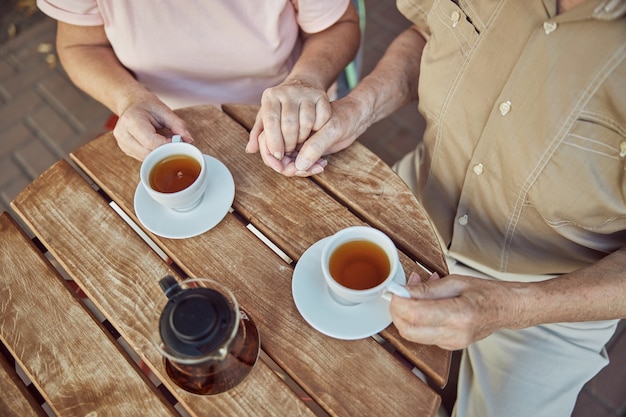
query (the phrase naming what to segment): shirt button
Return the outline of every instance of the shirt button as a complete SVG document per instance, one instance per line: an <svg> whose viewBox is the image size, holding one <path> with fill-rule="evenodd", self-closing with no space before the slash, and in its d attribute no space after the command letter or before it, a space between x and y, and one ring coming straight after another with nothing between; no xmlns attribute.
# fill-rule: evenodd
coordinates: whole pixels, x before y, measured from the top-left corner
<svg viewBox="0 0 626 417"><path fill-rule="evenodd" d="M481 163L477 164L476 163L473 167L473 170L476 175L481 175L484 171L483 164Z"/></svg>
<svg viewBox="0 0 626 417"><path fill-rule="evenodd" d="M620 157L626 157L626 141L622 141L620 144Z"/></svg>
<svg viewBox="0 0 626 417"><path fill-rule="evenodd" d="M500 113L504 116L505 115L509 113L511 109L511 101L508 101L500 103L499 108Z"/></svg>
<svg viewBox="0 0 626 417"><path fill-rule="evenodd" d="M557 23L552 21L547 21L543 23L543 27L546 34L547 35L551 34L553 32L557 29Z"/></svg>
<svg viewBox="0 0 626 417"><path fill-rule="evenodd" d="M454 11L451 15L452 26L455 27L457 26L461 18L461 13L458 11Z"/></svg>
<svg viewBox="0 0 626 417"><path fill-rule="evenodd" d="M460 224L464 226L467 225L468 221L468 215L466 214L458 218L459 225Z"/></svg>

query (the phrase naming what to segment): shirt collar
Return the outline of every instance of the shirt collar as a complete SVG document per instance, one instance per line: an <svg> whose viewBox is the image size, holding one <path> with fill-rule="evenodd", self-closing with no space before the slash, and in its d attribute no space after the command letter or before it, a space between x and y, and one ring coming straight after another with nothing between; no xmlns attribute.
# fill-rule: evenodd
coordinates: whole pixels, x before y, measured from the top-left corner
<svg viewBox="0 0 626 417"><path fill-rule="evenodd" d="M572 18L576 19L587 18L592 18L602 20L611 20L621 18L626 16L626 0L586 0L575 8L566 13L566 15L574 14L576 16L568 16L568 21ZM557 0L542 0L550 18L555 18L557 7Z"/></svg>

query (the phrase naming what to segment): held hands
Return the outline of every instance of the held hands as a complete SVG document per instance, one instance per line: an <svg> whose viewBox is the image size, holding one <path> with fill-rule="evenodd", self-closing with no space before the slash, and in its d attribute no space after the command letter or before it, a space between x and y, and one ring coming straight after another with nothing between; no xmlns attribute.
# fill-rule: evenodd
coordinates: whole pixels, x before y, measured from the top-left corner
<svg viewBox="0 0 626 417"><path fill-rule="evenodd" d="M191 134L187 131L184 121L154 95L149 93L134 96L121 113L113 132L120 149L128 155L142 161L151 150L169 141L166 137L157 133L157 129L168 128L172 133L181 135L184 142L192 142Z"/></svg>
<svg viewBox="0 0 626 417"><path fill-rule="evenodd" d="M320 90L302 86L281 86L266 90L263 96L262 105L250 134L250 139L245 151L249 153L259 152L265 164L286 176L309 176L321 173L326 165L326 161L322 156L347 148L367 126L361 128L350 100L346 99L330 103L326 94Z"/></svg>
<svg viewBox="0 0 626 417"><path fill-rule="evenodd" d="M412 299L393 296L390 308L392 318L401 335L408 340L425 344L434 344L449 350L461 349L476 341L484 338L502 328L511 326L519 318L520 306L514 290L515 284L460 275L450 275L440 280L437 274L422 282L418 274L414 273L409 278L408 286Z"/></svg>

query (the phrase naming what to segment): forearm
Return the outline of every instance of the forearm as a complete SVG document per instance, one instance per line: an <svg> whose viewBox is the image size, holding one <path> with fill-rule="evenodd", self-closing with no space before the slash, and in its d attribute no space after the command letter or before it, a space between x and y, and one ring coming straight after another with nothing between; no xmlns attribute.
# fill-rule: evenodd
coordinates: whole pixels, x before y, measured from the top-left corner
<svg viewBox="0 0 626 417"><path fill-rule="evenodd" d="M359 48L360 40L359 17L354 7L351 3L341 19L332 26L321 32L313 34L303 34L304 41L301 54L284 83L303 83L325 91L331 86L341 72L355 56Z"/></svg>
<svg viewBox="0 0 626 417"><path fill-rule="evenodd" d="M57 46L59 57L64 68L71 80L81 89L118 115L128 106L128 101L142 94L150 94L146 88L136 80L133 76L119 61L107 40L101 27L77 27L59 22L57 38Z"/></svg>
<svg viewBox="0 0 626 417"><path fill-rule="evenodd" d="M369 126L386 117L402 106L417 99L421 57L422 51L426 42L425 37L413 26L400 34L391 44L372 72L359 83L350 95L350 98L358 102L365 123Z"/></svg>
<svg viewBox="0 0 626 417"><path fill-rule="evenodd" d="M518 298L519 313L518 319L514 319L513 328L521 328L543 323L592 321L622 318L626 318L626 248L622 248L592 265L550 280L529 284L519 284L514 290Z"/></svg>

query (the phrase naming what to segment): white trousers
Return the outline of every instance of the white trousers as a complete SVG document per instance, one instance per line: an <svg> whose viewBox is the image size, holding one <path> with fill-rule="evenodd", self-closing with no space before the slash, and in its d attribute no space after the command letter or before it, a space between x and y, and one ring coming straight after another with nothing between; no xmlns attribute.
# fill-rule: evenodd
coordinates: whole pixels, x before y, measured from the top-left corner
<svg viewBox="0 0 626 417"><path fill-rule="evenodd" d="M452 417L570 417L581 388L609 362L604 346L615 332L618 320L592 322L546 324L520 330L503 330L473 344L464 350L461 360L456 401ZM482 274L449 260L449 272L477 276Z"/></svg>

